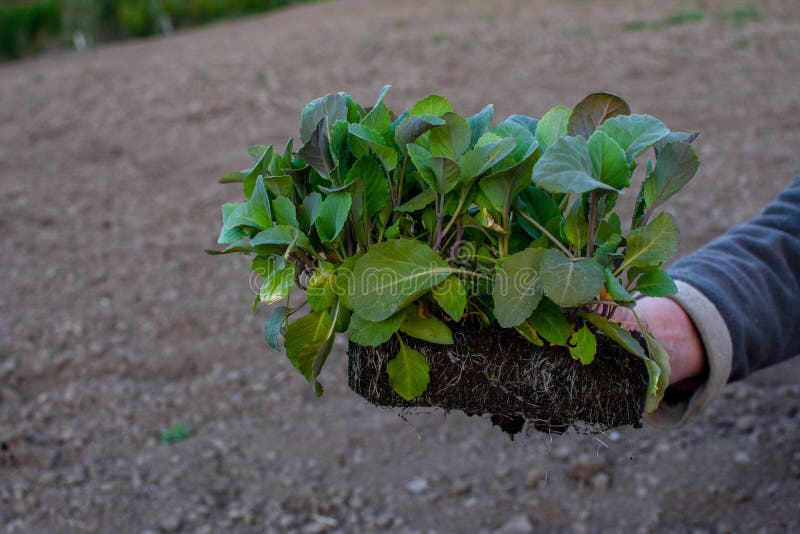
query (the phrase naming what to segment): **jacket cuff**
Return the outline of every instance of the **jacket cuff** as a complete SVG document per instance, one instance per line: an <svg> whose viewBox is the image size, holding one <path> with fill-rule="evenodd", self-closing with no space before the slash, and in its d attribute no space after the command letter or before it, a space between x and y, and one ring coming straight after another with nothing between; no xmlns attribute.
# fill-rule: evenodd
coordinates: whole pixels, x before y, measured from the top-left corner
<svg viewBox="0 0 800 534"><path fill-rule="evenodd" d="M709 370L707 382L699 387L688 400L672 405L662 402L656 411L646 415L645 419L647 423L657 427L670 428L681 426L701 413L717 398L728 381L732 369L733 346L729 330L722 316L714 304L699 290L684 281L676 280L678 293L671 298L680 305L692 320L702 340L705 350Z"/></svg>

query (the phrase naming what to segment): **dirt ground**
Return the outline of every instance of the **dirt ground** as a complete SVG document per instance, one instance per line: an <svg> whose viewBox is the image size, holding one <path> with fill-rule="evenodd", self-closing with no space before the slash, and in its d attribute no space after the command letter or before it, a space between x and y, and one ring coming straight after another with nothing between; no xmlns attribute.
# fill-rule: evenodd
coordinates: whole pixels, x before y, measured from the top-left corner
<svg viewBox="0 0 800 534"><path fill-rule="evenodd" d="M796 360L732 386L702 418L680 430L627 429L598 436L527 436L512 442L485 420L438 412L399 417L396 412L374 408L347 390L343 339L325 369L326 396L319 400L281 354L268 350L261 335L266 309L251 315L246 260L205 256L201 251L215 243L221 202L239 200L240 190L214 181L223 173L248 165L247 145L283 142L295 132L302 104L323 93L345 89L367 104L385 82L394 84L386 101L397 111L433 90L448 96L465 115L493 101L498 118L514 112L539 116L556 103L573 104L591 90L614 90L628 99L634 110L662 117L672 129L702 131L697 146L704 163L696 179L672 204L683 229L682 253L688 253L728 227L755 215L800 169L800 10L795 0L753 2L760 18L737 25L728 15L741 1L403 1L346 0L316 4L144 41L107 46L88 53L57 53L0 68L0 525L8 532L515 532L542 531L797 532L800 527L800 365ZM688 11L705 11L703 21L624 31L625 23L656 21ZM172 445L158 442L158 431L176 423L190 423L193 435Z"/></svg>

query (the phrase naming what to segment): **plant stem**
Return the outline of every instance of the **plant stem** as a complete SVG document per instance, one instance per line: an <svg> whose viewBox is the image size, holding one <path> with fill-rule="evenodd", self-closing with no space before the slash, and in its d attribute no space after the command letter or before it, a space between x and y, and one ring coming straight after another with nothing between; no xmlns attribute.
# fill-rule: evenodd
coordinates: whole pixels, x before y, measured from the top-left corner
<svg viewBox="0 0 800 534"><path fill-rule="evenodd" d="M596 196L596 191L592 190L590 194L590 204L589 223L587 239L587 256L592 258L594 251L595 230L596 208L597 201Z"/></svg>
<svg viewBox="0 0 800 534"><path fill-rule="evenodd" d="M538 229L544 235L550 239L557 247L569 257L576 260L576 256L548 231L537 221L522 211L515 211L520 215L527 221Z"/></svg>

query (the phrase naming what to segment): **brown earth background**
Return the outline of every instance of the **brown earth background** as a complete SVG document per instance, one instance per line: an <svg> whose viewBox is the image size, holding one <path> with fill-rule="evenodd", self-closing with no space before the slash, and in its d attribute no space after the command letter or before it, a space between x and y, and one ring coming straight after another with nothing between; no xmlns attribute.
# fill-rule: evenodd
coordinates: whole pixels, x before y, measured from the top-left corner
<svg viewBox="0 0 800 534"><path fill-rule="evenodd" d="M295 133L301 106L320 94L343 89L368 105L384 83L394 84L386 102L397 111L430 92L444 93L465 116L493 102L498 119L515 112L539 116L555 104L573 105L592 90L611 90L624 96L636 111L661 117L674 130L700 130L701 172L671 205L682 229L681 253L688 253L730 226L754 216L800 169L800 4L796 1L521 1L387 1L345 0L303 6L154 39L111 45L86 53L57 53L0 67L0 524L7 532L493 532L562 531L779 532L800 530L800 364L796 360L732 386L702 418L680 430L623 430L599 436L527 436L512 442L485 420L438 412L404 416L371 406L347 390L343 339L324 371L327 394L318 400L282 354L268 350L261 335L266 309L251 314L247 259L207 257L201 251L215 244L221 202L240 200L238 187L217 185L217 176L248 165L247 145L283 142ZM176 423L190 423L193 435L177 444L160 443L157 432ZM649 24L637 31L623 29L628 22L654 23L688 11L705 13L703 20L684 24ZM753 5L759 17L736 25L732 10Z"/></svg>

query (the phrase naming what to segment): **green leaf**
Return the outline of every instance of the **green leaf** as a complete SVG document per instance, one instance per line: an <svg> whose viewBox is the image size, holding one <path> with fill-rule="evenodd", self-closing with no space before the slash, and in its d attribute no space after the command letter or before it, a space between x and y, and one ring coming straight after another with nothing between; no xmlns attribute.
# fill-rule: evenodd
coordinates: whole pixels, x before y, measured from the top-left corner
<svg viewBox="0 0 800 534"><path fill-rule="evenodd" d="M596 247L594 257L602 266L607 267L613 260L623 257L618 252L622 239L619 234L614 234L608 238L605 242Z"/></svg>
<svg viewBox="0 0 800 534"><path fill-rule="evenodd" d="M263 176L258 176L254 189L249 201L253 219L257 222L260 228L266 228L272 226L272 216L269 197L264 183Z"/></svg>
<svg viewBox="0 0 800 534"><path fill-rule="evenodd" d="M334 335L333 325L329 312L314 312L297 319L288 325L285 336L286 355L295 368L311 383L317 396L322 394L322 387L316 379L333 345Z"/></svg>
<svg viewBox="0 0 800 534"><path fill-rule="evenodd" d="M625 258L623 266L646 267L657 266L671 259L678 249L679 230L673 217L667 213L661 213L647 225L631 231L627 238L627 245L625 251Z"/></svg>
<svg viewBox="0 0 800 534"><path fill-rule="evenodd" d="M283 225L295 227L299 227L295 206L292 200L286 197L280 196L272 200L272 210L274 214L275 220L278 225Z"/></svg>
<svg viewBox="0 0 800 534"><path fill-rule="evenodd" d="M467 121L471 131L470 147L474 147L478 140L484 133L488 131L490 124L493 119L494 109L493 105L489 104L480 111L467 119Z"/></svg>
<svg viewBox="0 0 800 534"><path fill-rule="evenodd" d="M593 332L585 325L575 332L570 338L570 345L569 350L571 354L575 359L580 360L582 364L586 365L591 363L594 359L596 352L597 345L596 338Z"/></svg>
<svg viewBox="0 0 800 534"><path fill-rule="evenodd" d="M240 183L244 182L249 172L243 171L233 171L219 178L218 182L222 184L235 183Z"/></svg>
<svg viewBox="0 0 800 534"><path fill-rule="evenodd" d="M618 324L598 315L584 311L580 311L579 315L594 326L598 330L606 335L627 351L647 361L647 355L639 342L626 330Z"/></svg>
<svg viewBox="0 0 800 534"><path fill-rule="evenodd" d="M415 300L446 279L454 271L441 258L438 254L427 245L409 239L397 239L373 245L369 251L356 262L348 298L350 306L367 320L380 321L389 317Z"/></svg>
<svg viewBox="0 0 800 534"><path fill-rule="evenodd" d="M306 297L312 311L320 311L330 309L334 303L336 295L334 290L335 276L333 267L330 263L324 262L320 262L313 274L308 279L306 290Z"/></svg>
<svg viewBox="0 0 800 534"><path fill-rule="evenodd" d="M317 171L321 176L327 179L334 163L330 153L329 137L324 133L325 125L325 121L321 120L318 126L312 133L310 139L297 151L297 157Z"/></svg>
<svg viewBox="0 0 800 534"><path fill-rule="evenodd" d="M431 115L424 115L422 116L407 116L400 122L395 131L395 139L399 147L404 147L408 144L414 142L419 136L437 126L444 125L445 121L438 117Z"/></svg>
<svg viewBox="0 0 800 534"><path fill-rule="evenodd" d="M259 223L255 218L252 209L250 201L247 200L241 204L237 205L234 208L225 219L224 225L229 228L242 227L260 228Z"/></svg>
<svg viewBox="0 0 800 534"><path fill-rule="evenodd" d="M646 178L643 184L643 194L646 205L651 209L661 205L670 198L692 179L699 166L699 159L691 145L681 141L673 141L665 145L659 154L655 168Z"/></svg>
<svg viewBox="0 0 800 534"><path fill-rule="evenodd" d="M340 120L347 121L347 102L344 93L333 93L316 99L306 105L301 114L300 139L302 144L307 144L318 127L323 120L332 126L336 121Z"/></svg>
<svg viewBox="0 0 800 534"><path fill-rule="evenodd" d="M581 193L599 189L617 191L614 188L593 178L594 169L586 141L581 137L561 137L550 146L533 168L532 180L536 186L552 193Z"/></svg>
<svg viewBox="0 0 800 534"><path fill-rule="evenodd" d="M624 152L617 142L602 131L596 131L589 138L587 144L594 172L594 178L618 190L630 186L632 173Z"/></svg>
<svg viewBox="0 0 800 534"><path fill-rule="evenodd" d="M479 185L481 190L497 213L504 214L509 211L516 197L522 193L530 184L530 178L535 159L534 157L530 157L519 165L491 174L481 179Z"/></svg>
<svg viewBox="0 0 800 534"><path fill-rule="evenodd" d="M588 218L584 208L584 203L581 198L577 198L574 202L569 212L566 217L564 227L564 233L568 241L580 251L588 244Z"/></svg>
<svg viewBox="0 0 800 534"><path fill-rule="evenodd" d="M567 129L568 134L574 136L582 136L587 140L599 126L607 119L620 115L630 115L630 109L627 103L620 97L611 93L597 92L589 95L575 106L569 119Z"/></svg>
<svg viewBox="0 0 800 534"><path fill-rule="evenodd" d="M354 182L355 186L352 191L353 200L352 209L354 214L358 217L366 210L366 217L371 217L385 207L390 200L390 192L387 178L377 160L370 156L364 156L354 163L347 176L347 182Z"/></svg>
<svg viewBox="0 0 800 534"><path fill-rule="evenodd" d="M239 208L240 204L227 203L222 205L222 225L219 237L217 242L220 244L226 244L235 242L243 238L246 234L242 231L240 227L230 225L228 222L232 214Z"/></svg>
<svg viewBox="0 0 800 534"><path fill-rule="evenodd" d="M386 84L379 93L374 106L364 118L360 122L370 128L379 132L388 132L391 122L391 115L386 105L381 102L391 86Z"/></svg>
<svg viewBox="0 0 800 534"><path fill-rule="evenodd" d="M459 321L465 312L467 303L467 294L463 283L457 276L449 276L445 281L432 289L432 294L434 299L441 308L455 321Z"/></svg>
<svg viewBox="0 0 800 534"><path fill-rule="evenodd" d="M319 236L323 241L330 242L334 241L338 236L342 229L346 221L352 202L351 194L347 192L339 192L329 195L322 203L315 224Z"/></svg>
<svg viewBox="0 0 800 534"><path fill-rule="evenodd" d="M407 307L404 321L400 324L400 331L412 337L433 343L449 345L453 343L452 331L440 320L433 316L428 317L423 319L419 317L414 306Z"/></svg>
<svg viewBox="0 0 800 534"><path fill-rule="evenodd" d="M462 155L458 162L463 177L468 180L479 176L490 169L513 151L516 145L513 139L507 138L495 142L475 147Z"/></svg>
<svg viewBox="0 0 800 534"><path fill-rule="evenodd" d="M559 345L566 345L570 334L571 324L557 305L547 298L543 298L531 316L529 321L538 334L552 344Z"/></svg>
<svg viewBox="0 0 800 534"><path fill-rule="evenodd" d="M545 154L549 147L555 143L557 139L566 135L568 131L568 122L573 111L568 107L559 105L551 109L540 119L536 128L535 136L540 148L542 154Z"/></svg>
<svg viewBox="0 0 800 534"><path fill-rule="evenodd" d="M658 141L669 134L669 131L662 122L648 115L622 115L606 120L597 130L602 131L616 141L625 152L627 158L630 162Z"/></svg>
<svg viewBox="0 0 800 534"><path fill-rule="evenodd" d="M306 235L297 228L285 225L280 225L265 229L252 238L250 242L253 247L267 245L279 245L296 246L308 250L312 250L312 246Z"/></svg>
<svg viewBox="0 0 800 534"><path fill-rule="evenodd" d="M349 326L348 333L348 337L351 342L361 345L370 346L377 346L389 340L394 333L398 331L402 322L406 319L406 310L401 310L387 319L376 322L372 322L365 319L356 313L352 315Z"/></svg>
<svg viewBox="0 0 800 534"><path fill-rule="evenodd" d="M510 256L500 264L495 275L492 294L494 305L494 315L501 327L506 328L519 325L528 318L539 303L542 297L542 286L539 277L540 264L545 253L545 249L537 248L529 248Z"/></svg>
<svg viewBox="0 0 800 534"><path fill-rule="evenodd" d="M428 363L421 353L408 347L400 340L400 349L396 357L387 363L387 372L390 385L397 394L407 401L413 400L423 394L427 388L430 380Z"/></svg>
<svg viewBox="0 0 800 534"><path fill-rule="evenodd" d="M630 294L614 275L611 270L607 268L605 271L605 278L606 276L605 286L606 290L616 303L631 303L635 301L634 297Z"/></svg>
<svg viewBox="0 0 800 534"><path fill-rule="evenodd" d="M340 170L345 165L348 152L348 136L349 130L348 123L343 120L337 120L330 130L329 147L333 163L334 170L336 170L337 182L341 181Z"/></svg>
<svg viewBox="0 0 800 534"><path fill-rule="evenodd" d="M313 226L318 216L322 201L321 195L317 192L312 192L303 199L298 215L300 226L304 231L308 232Z"/></svg>
<svg viewBox="0 0 800 534"><path fill-rule="evenodd" d="M349 133L364 141L366 141L372 150L381 162L387 171L391 171L397 166L398 160L398 155L396 150L388 145L388 143L384 136L379 132L370 128L363 124L349 124Z"/></svg>
<svg viewBox="0 0 800 534"><path fill-rule="evenodd" d="M530 321L525 321L513 328L528 341L533 344L537 346L543 346L544 342L538 334L534 327L531 325Z"/></svg>
<svg viewBox="0 0 800 534"><path fill-rule="evenodd" d="M514 140L515 144L515 148L510 156L500 163L500 170L514 165L528 158L536 149L539 146L533 135L528 129L516 122L507 119L495 125L490 131L502 138L510 138Z"/></svg>
<svg viewBox="0 0 800 534"><path fill-rule="evenodd" d="M260 301L269 304L274 303L286 297L294 284L295 276L295 269L294 265L290 265L282 269L273 270L268 273L260 289L259 296Z"/></svg>
<svg viewBox="0 0 800 534"><path fill-rule="evenodd" d="M559 250L553 249L548 249L543 258L540 267L540 282L546 296L555 303L565 307L582 305L590 301L600 293L605 281L604 269L592 258L584 258L576 260L572 260Z"/></svg>
<svg viewBox="0 0 800 534"><path fill-rule="evenodd" d="M645 296L658 297L664 297L676 294L678 290L676 284L667 272L659 268L652 268L645 271L636 282L635 289Z"/></svg>
<svg viewBox="0 0 800 534"><path fill-rule="evenodd" d="M279 334L284 335L286 330L286 321L289 315L289 309L285 306L278 306L273 308L265 324L265 338L269 346L276 350L280 350L280 347L278 339Z"/></svg>
<svg viewBox="0 0 800 534"><path fill-rule="evenodd" d="M409 115L414 116L418 116L431 115L440 117L447 113L452 111L452 107L449 101L445 98L439 95L431 94L415 103L409 111Z"/></svg>
<svg viewBox="0 0 800 534"><path fill-rule="evenodd" d="M436 192L432 188L427 188L417 195L396 208L396 211L403 212L412 212L420 210L424 208L436 199Z"/></svg>
<svg viewBox="0 0 800 534"><path fill-rule="evenodd" d="M660 403L666 390L669 385L671 370L669 360L669 355L662 345L649 332L645 331L644 334L648 349L649 358L646 362L649 374L649 385L645 408L648 413L655 411Z"/></svg>
<svg viewBox="0 0 800 534"><path fill-rule="evenodd" d="M509 116L506 120L506 122L514 122L522 126L527 129L530 133L535 135L537 128L538 124L538 120L529 116L516 114Z"/></svg>
<svg viewBox="0 0 800 534"><path fill-rule="evenodd" d="M430 151L433 156L443 157L455 160L470 148L471 134L470 126L464 118L457 114L449 111L442 116L446 123L445 125L435 127L430 132Z"/></svg>

